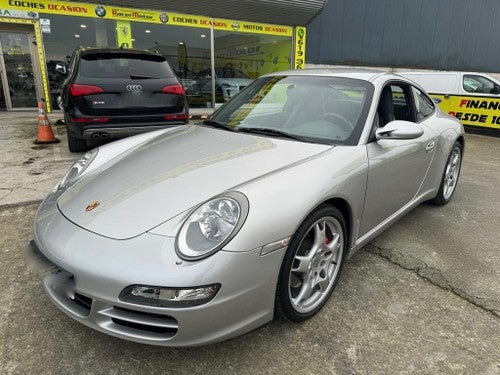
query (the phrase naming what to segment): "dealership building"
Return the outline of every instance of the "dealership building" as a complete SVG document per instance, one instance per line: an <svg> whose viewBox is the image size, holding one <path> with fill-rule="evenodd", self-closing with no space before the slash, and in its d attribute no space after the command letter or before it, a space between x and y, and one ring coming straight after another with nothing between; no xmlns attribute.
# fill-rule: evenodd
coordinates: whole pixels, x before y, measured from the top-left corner
<svg viewBox="0 0 500 375"><path fill-rule="evenodd" d="M305 66L306 30L305 26L324 8L326 0L291 1L279 0L215 0L210 2L201 0L143 1L105 1L100 3L70 2L47 0L0 0L0 109L7 110L34 108L39 98L46 98L48 111L53 108L65 75L63 66L68 66L75 47L117 47L153 50L166 57L175 72L186 88L190 108L202 107L206 108L228 100L231 92L223 90L229 86L243 87L251 80L265 73L289 69L301 69Z"/></svg>

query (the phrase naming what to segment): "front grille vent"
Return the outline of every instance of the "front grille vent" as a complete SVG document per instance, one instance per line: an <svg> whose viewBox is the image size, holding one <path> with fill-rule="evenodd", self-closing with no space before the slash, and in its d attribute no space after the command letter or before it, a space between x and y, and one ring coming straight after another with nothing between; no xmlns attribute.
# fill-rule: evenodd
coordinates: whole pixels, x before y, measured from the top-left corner
<svg viewBox="0 0 500 375"><path fill-rule="evenodd" d="M79 293L75 292L73 297L72 300L81 307L85 309L89 314L92 306L92 299L83 295Z"/></svg>
<svg viewBox="0 0 500 375"><path fill-rule="evenodd" d="M152 334L157 339L163 339L172 337L178 332L178 324L177 320L170 316L127 309L119 307L112 307L98 312L110 318L115 325L115 328L127 331L132 330L138 334L149 336L150 339Z"/></svg>

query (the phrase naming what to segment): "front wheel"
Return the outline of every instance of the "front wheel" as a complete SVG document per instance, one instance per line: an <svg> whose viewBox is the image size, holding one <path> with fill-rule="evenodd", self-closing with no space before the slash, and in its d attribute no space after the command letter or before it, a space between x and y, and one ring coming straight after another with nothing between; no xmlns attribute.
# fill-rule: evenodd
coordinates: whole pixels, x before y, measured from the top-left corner
<svg viewBox="0 0 500 375"><path fill-rule="evenodd" d="M339 210L332 206L325 205L310 214L304 221L293 236L283 261L279 276L276 294L275 315L278 319L299 322L307 320L316 314L328 300L334 289L340 276L347 244L346 225L343 217Z"/></svg>
<svg viewBox="0 0 500 375"><path fill-rule="evenodd" d="M438 205L444 205L448 203L451 199L456 187L460 173L461 168L462 154L462 147L459 142L455 142L451 152L447 160L440 186L436 197L431 200L431 203Z"/></svg>

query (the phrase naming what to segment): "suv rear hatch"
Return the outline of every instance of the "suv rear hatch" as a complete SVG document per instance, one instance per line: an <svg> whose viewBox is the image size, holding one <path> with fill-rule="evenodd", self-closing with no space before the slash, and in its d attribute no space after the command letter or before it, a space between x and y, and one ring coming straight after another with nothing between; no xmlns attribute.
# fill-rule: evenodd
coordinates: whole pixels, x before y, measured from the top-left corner
<svg viewBox="0 0 500 375"><path fill-rule="evenodd" d="M109 116L169 114L185 113L185 94L184 89L163 56L152 54L142 54L123 51L124 52L107 52L84 54L80 59L77 78L69 87L69 93L76 106L84 115L93 116Z"/></svg>

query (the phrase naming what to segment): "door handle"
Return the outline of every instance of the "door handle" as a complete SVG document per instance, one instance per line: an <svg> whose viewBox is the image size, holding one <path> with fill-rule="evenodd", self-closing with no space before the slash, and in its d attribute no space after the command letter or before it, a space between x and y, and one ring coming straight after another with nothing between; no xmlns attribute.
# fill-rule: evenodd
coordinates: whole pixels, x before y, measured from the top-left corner
<svg viewBox="0 0 500 375"><path fill-rule="evenodd" d="M432 151L435 147L435 141L433 140L429 142L426 147L426 151L428 152Z"/></svg>

